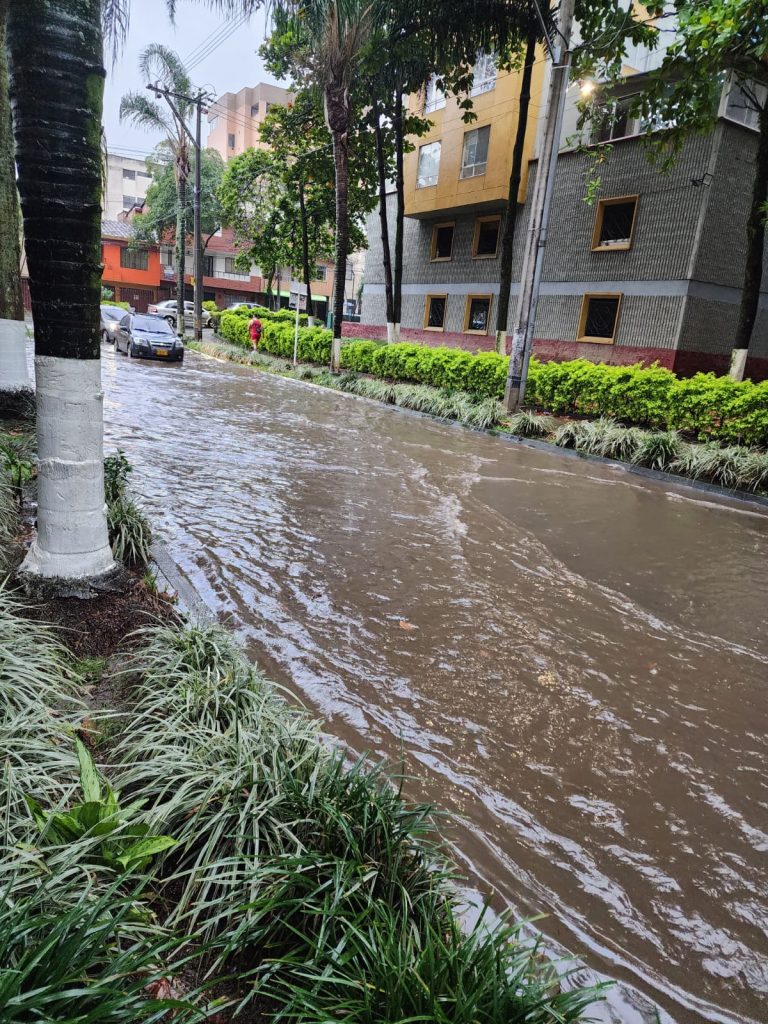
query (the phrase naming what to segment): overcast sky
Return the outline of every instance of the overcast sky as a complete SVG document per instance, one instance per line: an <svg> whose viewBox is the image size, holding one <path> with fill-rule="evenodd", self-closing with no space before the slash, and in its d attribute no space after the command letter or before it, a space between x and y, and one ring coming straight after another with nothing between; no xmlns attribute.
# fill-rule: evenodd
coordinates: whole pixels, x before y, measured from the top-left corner
<svg viewBox="0 0 768 1024"><path fill-rule="evenodd" d="M216 95L254 85L261 81L275 81L265 71L257 51L265 36L264 14L259 12L241 25L241 18L230 19L210 9L207 0L178 0L175 25L170 25L163 0L132 0L130 35L117 62L110 70L107 56L108 71L105 92L104 122L109 152L139 157L150 153L160 138L151 133L119 122L118 112L121 97L126 92L144 88L138 70L138 55L149 43L161 43L175 50L187 64L194 85L206 88ZM204 118L203 138L207 133L207 123Z"/></svg>

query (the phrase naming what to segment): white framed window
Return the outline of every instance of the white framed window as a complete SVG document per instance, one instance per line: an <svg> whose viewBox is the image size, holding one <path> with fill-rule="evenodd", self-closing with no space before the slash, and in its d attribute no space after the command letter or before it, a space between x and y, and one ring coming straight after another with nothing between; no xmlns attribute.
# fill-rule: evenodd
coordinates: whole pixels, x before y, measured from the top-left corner
<svg viewBox="0 0 768 1024"><path fill-rule="evenodd" d="M490 131L490 126L484 126L465 133L464 138L460 178L469 178L485 174L487 165L488 150Z"/></svg>
<svg viewBox="0 0 768 1024"><path fill-rule="evenodd" d="M486 53L481 50L477 55L474 67L474 77L471 95L475 96L493 90L496 84L497 70L496 54L492 52Z"/></svg>
<svg viewBox="0 0 768 1024"><path fill-rule="evenodd" d="M432 75L427 81L425 91L425 96L424 113L430 113L445 107L446 103L446 97L444 91L437 86L438 79L436 75Z"/></svg>
<svg viewBox="0 0 768 1024"><path fill-rule="evenodd" d="M593 142L607 142L639 134L642 126L640 117L629 115L629 107L636 98L635 96L627 96L616 101L602 114Z"/></svg>
<svg viewBox="0 0 768 1024"><path fill-rule="evenodd" d="M742 84L734 78L729 85L725 107L724 116L728 119L739 123L747 127L757 130L759 126L759 107L766 102L766 87L752 82Z"/></svg>
<svg viewBox="0 0 768 1024"><path fill-rule="evenodd" d="M215 116L209 120L209 124L211 132L215 131L218 125L219 120L219 116Z"/></svg>
<svg viewBox="0 0 768 1024"><path fill-rule="evenodd" d="M127 169L124 168L122 174L123 180L127 180L136 181L136 171Z"/></svg>
<svg viewBox="0 0 768 1024"><path fill-rule="evenodd" d="M417 182L417 188L423 188L436 185L438 180L441 150L441 143L438 141L420 146L418 159Z"/></svg>
<svg viewBox="0 0 768 1024"><path fill-rule="evenodd" d="M318 263L315 268L314 279L318 281L325 281L327 278L327 267Z"/></svg>

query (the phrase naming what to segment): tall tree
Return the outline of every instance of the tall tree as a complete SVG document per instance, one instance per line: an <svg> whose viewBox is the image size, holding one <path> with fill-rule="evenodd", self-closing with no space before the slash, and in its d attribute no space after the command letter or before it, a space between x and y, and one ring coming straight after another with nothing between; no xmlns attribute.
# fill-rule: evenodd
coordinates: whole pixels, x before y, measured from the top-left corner
<svg viewBox="0 0 768 1024"><path fill-rule="evenodd" d="M347 260L349 252L349 136L356 116L351 97L352 84L368 43L384 15L386 5L384 0L274 0L277 20L290 25L303 52L303 65L322 91L326 124L331 136L333 147L335 186L335 276L331 366L334 371L340 369L342 328Z"/></svg>
<svg viewBox="0 0 768 1024"><path fill-rule="evenodd" d="M677 38L669 48L659 69L650 76L649 86L636 105L648 122L654 149L672 160L685 139L691 135L711 131L716 126L723 87L727 80L740 91L741 103L755 115L756 127L751 196L745 234L745 259L741 299L732 348L731 376L742 380L749 346L754 333L762 284L768 205L768 19L764 0L712 0L706 4L695 0L679 0L674 6L677 17ZM650 12L661 14L661 8L653 5ZM666 126L660 131L654 131L660 125Z"/></svg>
<svg viewBox="0 0 768 1024"><path fill-rule="evenodd" d="M187 185L190 173L189 130L188 124L193 112L193 105L178 97L191 95L191 81L180 57L172 50L160 44L151 44L142 51L139 60L140 72L146 86L157 83L177 94L171 107L167 108L141 92L130 92L123 97L120 104L120 119L151 130L164 132L167 146L173 157L177 192L176 254L177 304L177 328L180 335L184 332L185 258L187 227Z"/></svg>
<svg viewBox="0 0 768 1024"><path fill-rule="evenodd" d="M175 244L178 215L178 195L175 164L172 157L169 161L163 159L165 146L161 145L155 155L155 159L149 159L146 164L153 177L145 199L146 212L135 216L131 223L136 241L159 244ZM204 149L201 154L201 226L203 254L211 237L223 224L223 213L219 197L219 192L224 172L224 163L219 153L211 149ZM184 222L187 232L185 243L189 241L189 230L193 223L193 196L191 190L187 189ZM192 171L194 167L194 155L191 161Z"/></svg>
<svg viewBox="0 0 768 1024"><path fill-rule="evenodd" d="M19 203L16 182L15 151L12 126L6 46L6 25L8 10L8 0L0 0L0 223L2 227L0 234L0 407L10 413L18 410L20 398L31 394L26 354L26 336L20 274L20 226Z"/></svg>
<svg viewBox="0 0 768 1024"><path fill-rule="evenodd" d="M101 26L102 0L10 0L7 31L18 179L24 222L35 333L35 360L37 387L38 489L38 534L22 566L28 573L44 577L83 578L103 576L115 567L108 540L103 480L103 437L99 313L101 286L101 120L104 79Z"/></svg>

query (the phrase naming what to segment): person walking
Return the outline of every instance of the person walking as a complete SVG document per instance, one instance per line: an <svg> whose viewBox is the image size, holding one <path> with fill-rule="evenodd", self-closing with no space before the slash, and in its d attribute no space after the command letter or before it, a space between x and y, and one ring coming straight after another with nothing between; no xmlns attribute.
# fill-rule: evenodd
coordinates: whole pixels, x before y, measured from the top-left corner
<svg viewBox="0 0 768 1024"><path fill-rule="evenodd" d="M255 352L256 351L262 334L262 323L254 313L249 325L249 332L252 346Z"/></svg>

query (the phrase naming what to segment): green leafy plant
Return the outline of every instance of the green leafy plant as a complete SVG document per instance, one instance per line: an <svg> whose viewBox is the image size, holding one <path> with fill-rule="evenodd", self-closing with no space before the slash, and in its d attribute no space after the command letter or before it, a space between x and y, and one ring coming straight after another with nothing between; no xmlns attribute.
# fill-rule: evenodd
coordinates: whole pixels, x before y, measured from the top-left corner
<svg viewBox="0 0 768 1024"><path fill-rule="evenodd" d="M671 470L682 452L682 442L678 433L674 431L660 431L646 434L638 445L632 460L635 464L663 471Z"/></svg>
<svg viewBox="0 0 768 1024"><path fill-rule="evenodd" d="M21 503L23 495L23 487L34 475L35 467L31 457L32 453L32 443L30 438L23 434L6 434L0 435L0 459L2 459L2 470L10 488L11 494L17 504Z"/></svg>
<svg viewBox="0 0 768 1024"><path fill-rule="evenodd" d="M39 802L30 796L26 797L29 808L44 840L51 845L64 846L86 838L96 839L99 855L105 865L121 872L141 871L153 857L175 845L175 840L168 835L151 835L150 826L134 820L144 801L136 801L124 808L119 805L119 795L99 774L89 753L82 742L76 738L75 744L80 770L80 782L83 799L65 811L44 811Z"/></svg>
<svg viewBox="0 0 768 1024"><path fill-rule="evenodd" d="M508 428L511 433L518 436L539 438L549 436L555 430L555 422L552 417L538 414L528 410L523 410L513 415L508 422Z"/></svg>
<svg viewBox="0 0 768 1024"><path fill-rule="evenodd" d="M118 449L115 454L108 456L104 459L105 499L108 504L116 501L123 496L127 488L129 475L134 469L122 449Z"/></svg>
<svg viewBox="0 0 768 1024"><path fill-rule="evenodd" d="M149 562L151 555L152 531L149 520L140 508L132 501L124 496L108 505L107 518L110 544L115 558L130 566L144 566Z"/></svg>

